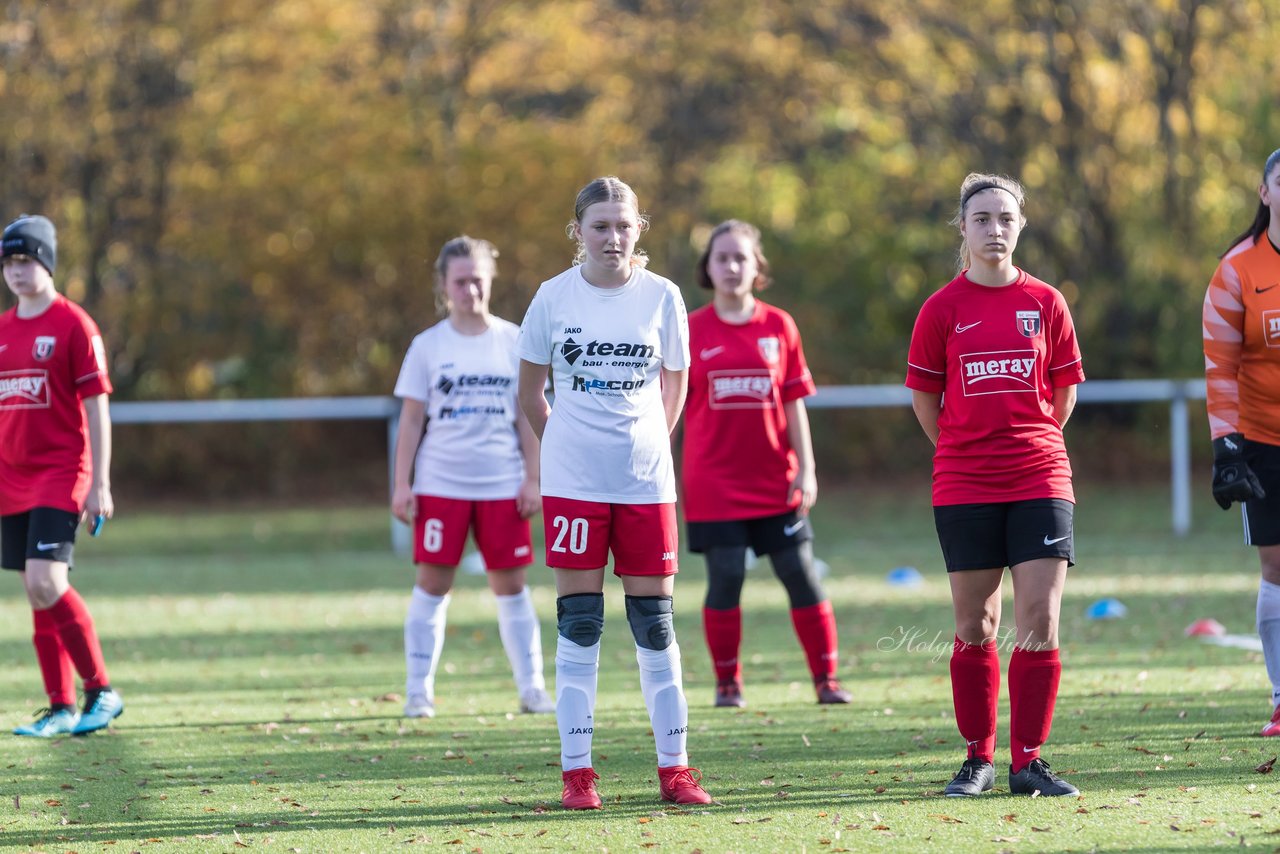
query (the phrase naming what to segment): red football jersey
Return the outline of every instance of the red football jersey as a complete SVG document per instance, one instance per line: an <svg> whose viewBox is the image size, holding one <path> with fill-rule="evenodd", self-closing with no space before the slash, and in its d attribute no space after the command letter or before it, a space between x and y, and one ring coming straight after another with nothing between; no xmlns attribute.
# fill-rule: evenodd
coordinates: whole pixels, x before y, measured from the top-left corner
<svg viewBox="0 0 1280 854"><path fill-rule="evenodd" d="M1006 287L987 287L973 283L962 274L926 300L917 318L910 345L906 385L913 390L943 394L939 441L934 457L933 505L1016 501L1037 498L1058 498L1074 501L1070 467L1060 426L1052 414L1053 389L1081 383L1084 375L1072 319L1062 295L1051 286L1019 270L1017 281Z"/></svg>
<svg viewBox="0 0 1280 854"><path fill-rule="evenodd" d="M797 505L800 497L789 497L787 487L798 472L798 461L788 436L784 403L813 394L816 389L803 355L799 333L790 314L757 300L752 318L742 325L726 324L709 304L689 314L691 365L684 425L682 472L685 518L690 521L724 521L778 515Z"/></svg>
<svg viewBox="0 0 1280 854"><path fill-rule="evenodd" d="M97 325L81 307L59 295L45 312L35 318L21 319L14 308L0 315L0 515L10 515L41 506L78 512L89 492L92 462L88 442L87 421L81 399L111 392L104 349Z"/></svg>

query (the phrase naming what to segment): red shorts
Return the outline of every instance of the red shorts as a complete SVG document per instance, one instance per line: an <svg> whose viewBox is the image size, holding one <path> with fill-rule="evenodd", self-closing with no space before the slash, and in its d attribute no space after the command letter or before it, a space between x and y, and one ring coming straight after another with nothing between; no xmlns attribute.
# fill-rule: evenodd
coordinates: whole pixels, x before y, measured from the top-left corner
<svg viewBox="0 0 1280 854"><path fill-rule="evenodd" d="M613 504L543 496L544 527L546 534L546 562L549 567L568 569L594 569L606 566L611 550L614 558L614 574L621 576L664 576L678 572L678 528L674 503L662 504Z"/></svg>
<svg viewBox="0 0 1280 854"><path fill-rule="evenodd" d="M531 535L529 521L519 515L516 499L472 501L417 494L416 498L414 562L455 568L460 562L469 530L474 529L474 538L488 570L501 570L522 567L532 563Z"/></svg>

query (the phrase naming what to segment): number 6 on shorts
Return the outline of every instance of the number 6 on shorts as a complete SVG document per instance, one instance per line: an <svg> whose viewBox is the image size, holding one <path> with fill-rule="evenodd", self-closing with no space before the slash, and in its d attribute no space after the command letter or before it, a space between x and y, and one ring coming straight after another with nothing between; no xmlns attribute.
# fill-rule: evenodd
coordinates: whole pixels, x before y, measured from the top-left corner
<svg viewBox="0 0 1280 854"><path fill-rule="evenodd" d="M436 518L432 518L425 521L423 529L423 538L422 543L425 550L430 553L434 553L439 552L443 544L443 521Z"/></svg>

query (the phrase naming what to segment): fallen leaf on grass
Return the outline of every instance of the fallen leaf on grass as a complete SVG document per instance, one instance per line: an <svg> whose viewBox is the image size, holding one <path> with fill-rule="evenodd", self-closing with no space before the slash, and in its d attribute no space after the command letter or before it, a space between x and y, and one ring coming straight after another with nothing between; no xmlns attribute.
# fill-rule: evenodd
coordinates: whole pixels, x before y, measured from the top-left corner
<svg viewBox="0 0 1280 854"><path fill-rule="evenodd" d="M1051 827L1038 827L1032 826L1031 829L1034 832L1039 832L1044 833L1051 832Z"/></svg>
<svg viewBox="0 0 1280 854"><path fill-rule="evenodd" d="M771 817L752 818L739 817L732 819L731 823L737 825L756 823L763 823L771 821Z"/></svg>
<svg viewBox="0 0 1280 854"><path fill-rule="evenodd" d="M993 842L1004 842L1015 843L1020 841L1020 837L998 836L992 839Z"/></svg>
<svg viewBox="0 0 1280 854"><path fill-rule="evenodd" d="M48 799L45 801L45 805L53 807L62 806L62 801L55 799Z"/></svg>
<svg viewBox="0 0 1280 854"><path fill-rule="evenodd" d="M1254 769L1257 773L1266 774L1271 773L1277 760L1277 756L1273 756L1272 758L1255 767Z"/></svg>
<svg viewBox="0 0 1280 854"><path fill-rule="evenodd" d="M1003 821L1010 823L1016 823L1017 814L1007 814L1002 817Z"/></svg>
<svg viewBox="0 0 1280 854"><path fill-rule="evenodd" d="M929 816L945 823L966 823L962 820L945 814L932 814Z"/></svg>

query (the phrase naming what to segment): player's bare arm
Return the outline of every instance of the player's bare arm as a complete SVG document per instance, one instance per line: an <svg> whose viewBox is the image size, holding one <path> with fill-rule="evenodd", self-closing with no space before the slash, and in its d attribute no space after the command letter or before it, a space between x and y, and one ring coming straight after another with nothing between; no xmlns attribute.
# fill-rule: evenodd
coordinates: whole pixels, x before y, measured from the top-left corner
<svg viewBox="0 0 1280 854"><path fill-rule="evenodd" d="M802 399L797 398L784 404L787 420L788 439L797 456L798 468L796 477L788 486L788 500L798 491L800 495L799 511L806 515L816 502L817 491L816 468L807 409Z"/></svg>
<svg viewBox="0 0 1280 854"><path fill-rule="evenodd" d="M542 440L551 408L545 394L545 389L550 366L535 364L522 359L520 363L520 369L517 394L519 405L536 438Z"/></svg>
<svg viewBox="0 0 1280 854"><path fill-rule="evenodd" d="M404 398L398 425L393 474L392 512L395 517L406 524L411 524L415 502L411 484L411 476L426 419L424 401Z"/></svg>
<svg viewBox="0 0 1280 854"><path fill-rule="evenodd" d="M81 523L98 515L108 519L113 515L114 507L111 491L110 470L112 439L108 399L106 394L84 398L83 404L86 413L92 462L92 482L81 517Z"/></svg>
<svg viewBox="0 0 1280 854"><path fill-rule="evenodd" d="M1060 426L1065 426L1075 407L1077 400L1077 389L1075 385L1054 388L1052 407L1054 416Z"/></svg>
<svg viewBox="0 0 1280 854"><path fill-rule="evenodd" d="M663 368L661 372L661 381L662 395L669 434L674 431L684 407L688 386L688 370L673 371Z"/></svg>
<svg viewBox="0 0 1280 854"><path fill-rule="evenodd" d="M519 435L520 449L524 465L524 477L517 496L517 509L522 517L529 518L541 511L540 475L540 443L538 438L524 413L520 410L517 414L517 430Z"/></svg>
<svg viewBox="0 0 1280 854"><path fill-rule="evenodd" d="M940 414L942 397L941 393L924 392L917 390L912 390L912 404L913 410L923 430L932 443L936 446L939 438L939 430L938 423Z"/></svg>

